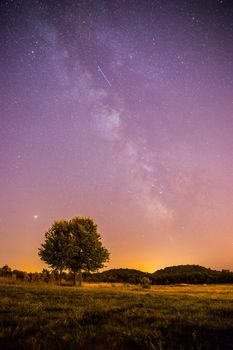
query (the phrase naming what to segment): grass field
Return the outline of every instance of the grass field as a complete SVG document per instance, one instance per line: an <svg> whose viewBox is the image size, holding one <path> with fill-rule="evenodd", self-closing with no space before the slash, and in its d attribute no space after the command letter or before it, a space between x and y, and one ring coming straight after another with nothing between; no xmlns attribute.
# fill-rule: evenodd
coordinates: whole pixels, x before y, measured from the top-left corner
<svg viewBox="0 0 233 350"><path fill-rule="evenodd" d="M233 285L220 285L198 286L189 285L175 286L155 286L148 290L135 286L103 284L86 284L82 288L74 287L63 287L37 284L14 284L0 283L0 349L55 349L164 349L200 349L233 349Z"/></svg>

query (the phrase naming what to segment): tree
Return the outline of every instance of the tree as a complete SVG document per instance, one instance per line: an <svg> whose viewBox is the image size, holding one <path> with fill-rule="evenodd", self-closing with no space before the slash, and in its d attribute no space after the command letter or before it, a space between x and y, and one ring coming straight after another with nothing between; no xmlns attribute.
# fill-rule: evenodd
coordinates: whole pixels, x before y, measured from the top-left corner
<svg viewBox="0 0 233 350"><path fill-rule="evenodd" d="M43 269L41 275L42 280L47 283L49 282L50 278L50 271L46 269Z"/></svg>
<svg viewBox="0 0 233 350"><path fill-rule="evenodd" d="M43 260L54 269L60 270L60 276L63 269L68 269L73 272L74 280L74 285L76 285L77 273L79 277L79 285L82 285L82 271L95 271L104 266L104 262L109 261L109 253L106 248L102 244L100 235L97 230L97 226L91 218L81 217L76 217L68 221L55 222L50 230L45 235L45 242L39 250L39 254L42 260Z"/></svg>
<svg viewBox="0 0 233 350"><path fill-rule="evenodd" d="M1 269L1 275L5 277L8 277L12 275L12 271L10 267L8 265L4 265Z"/></svg>

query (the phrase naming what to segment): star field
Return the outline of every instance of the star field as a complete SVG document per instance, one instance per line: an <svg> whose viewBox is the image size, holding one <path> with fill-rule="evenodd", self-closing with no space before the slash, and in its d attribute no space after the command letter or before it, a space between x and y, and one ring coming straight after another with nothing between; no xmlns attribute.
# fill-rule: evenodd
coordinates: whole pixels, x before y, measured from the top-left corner
<svg viewBox="0 0 233 350"><path fill-rule="evenodd" d="M42 241L44 233L55 219L68 218L78 215L91 216L97 223L105 244L111 253L109 267L131 267L149 271L169 265L193 263L215 268L232 268L233 213L233 67L233 13L231 2L226 0L196 1L59 1L61 0L1 1L0 54L0 121L1 196L0 209L0 263L26 269L40 269L42 266L37 255L37 249Z"/></svg>

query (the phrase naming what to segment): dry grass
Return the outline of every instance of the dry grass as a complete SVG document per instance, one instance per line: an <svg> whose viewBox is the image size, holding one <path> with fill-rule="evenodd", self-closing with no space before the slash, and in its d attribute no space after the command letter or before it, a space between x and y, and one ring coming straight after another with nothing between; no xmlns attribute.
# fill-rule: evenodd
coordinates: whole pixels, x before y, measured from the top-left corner
<svg viewBox="0 0 233 350"><path fill-rule="evenodd" d="M0 349L7 349L118 349L157 349L161 350L174 349L233 349L233 285L214 285L204 286L194 285L154 286L148 290L139 286L103 283L97 284L86 284L81 288L37 284L7 284L2 282L0 286Z"/></svg>

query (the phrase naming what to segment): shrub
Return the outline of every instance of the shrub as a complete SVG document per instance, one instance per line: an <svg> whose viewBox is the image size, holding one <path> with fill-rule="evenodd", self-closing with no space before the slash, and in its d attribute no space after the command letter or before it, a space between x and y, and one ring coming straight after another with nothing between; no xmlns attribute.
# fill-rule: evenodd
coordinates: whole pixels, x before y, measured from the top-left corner
<svg viewBox="0 0 233 350"><path fill-rule="evenodd" d="M147 277L143 277L141 281L142 288L148 289L151 288L151 280Z"/></svg>

